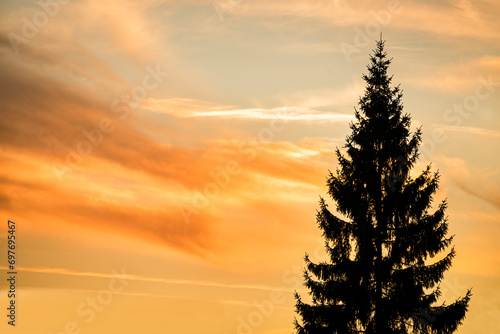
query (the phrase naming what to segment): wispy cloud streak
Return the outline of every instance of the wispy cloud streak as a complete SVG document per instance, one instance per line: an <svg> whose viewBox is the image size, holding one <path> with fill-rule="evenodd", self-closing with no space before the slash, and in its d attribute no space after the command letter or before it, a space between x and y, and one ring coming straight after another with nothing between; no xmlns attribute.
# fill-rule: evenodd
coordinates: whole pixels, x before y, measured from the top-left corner
<svg viewBox="0 0 500 334"><path fill-rule="evenodd" d="M322 112L305 107L278 107L266 109L260 108L251 108L241 109L213 104L208 102L185 99L149 99L143 104L146 109L159 113L168 114L182 118L195 118L200 117L230 119L261 120L269 120L280 119L288 121L305 121L348 122L354 119L353 115L341 114L326 112Z"/></svg>
<svg viewBox="0 0 500 334"><path fill-rule="evenodd" d="M22 267L18 267L15 269L19 272L28 272L42 274L51 274L69 276L74 276L111 279L117 277L117 275L121 278L128 281L136 281L154 283L181 285L191 285L222 288L233 289L244 289L257 290L272 291L276 290L289 292L291 289L258 284L243 284L225 283L218 281L192 280L154 277L150 277L133 274L116 274L108 273L86 272L82 272L61 268L33 267L34 268ZM8 267L0 267L0 270L8 270Z"/></svg>

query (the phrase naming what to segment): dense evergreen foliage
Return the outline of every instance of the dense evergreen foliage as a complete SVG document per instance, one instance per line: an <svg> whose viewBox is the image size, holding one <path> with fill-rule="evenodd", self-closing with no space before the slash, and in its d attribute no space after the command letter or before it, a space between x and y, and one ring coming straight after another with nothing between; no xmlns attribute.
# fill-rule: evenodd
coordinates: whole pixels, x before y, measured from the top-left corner
<svg viewBox="0 0 500 334"><path fill-rule="evenodd" d="M384 43L381 39L369 60L368 73L362 77L366 82L365 92L355 113L356 121L351 124L352 134L346 138L345 152L336 151L339 165L335 173L330 172L327 181L328 193L336 204L337 215L332 214L324 200L320 200L317 221L325 239L329 261L315 264L306 256L305 284L312 298L311 304L304 302L297 293L296 310L302 320L295 322L297 334L336 333L453 333L465 318L471 294L469 289L465 296L447 305L438 302L440 294L439 285L446 270L450 268L455 252L451 245L453 236L449 237L445 201L432 208L432 198L438 187L439 175L428 166L419 176L412 178L410 172L418 158L422 130L410 131L411 116L403 113L402 95L399 86L391 87L391 77L387 72L390 62L384 50Z"/></svg>

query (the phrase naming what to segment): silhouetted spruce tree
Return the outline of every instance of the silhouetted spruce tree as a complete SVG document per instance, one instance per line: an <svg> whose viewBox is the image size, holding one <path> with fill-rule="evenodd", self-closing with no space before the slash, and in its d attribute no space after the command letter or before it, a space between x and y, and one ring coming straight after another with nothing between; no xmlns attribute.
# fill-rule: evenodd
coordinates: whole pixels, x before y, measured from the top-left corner
<svg viewBox="0 0 500 334"><path fill-rule="evenodd" d="M461 298L448 305L437 303L440 293L439 284L446 270L450 268L455 252L453 248L441 260L431 259L449 247L453 237L447 237L446 200L435 209L431 209L432 197L438 187L439 174L431 172L430 165L414 180L409 174L418 157L418 149L421 142L421 130L410 133L410 116L403 113L402 94L398 86L393 88L387 70L391 60L386 58L384 42L380 39L368 66L368 74L362 76L366 83L365 95L359 100L359 110L355 110L356 121L350 125L353 133L346 138L345 155L336 149L339 167L334 175L331 171L327 179L328 193L336 203L337 210L342 216L338 217L330 212L322 197L317 215L317 222L326 240L326 248L330 261L315 264L306 256L305 284L312 298L312 304L304 303L296 293L296 311L303 320L294 322L298 334L335 333L453 333L465 318L471 294L470 290Z"/></svg>

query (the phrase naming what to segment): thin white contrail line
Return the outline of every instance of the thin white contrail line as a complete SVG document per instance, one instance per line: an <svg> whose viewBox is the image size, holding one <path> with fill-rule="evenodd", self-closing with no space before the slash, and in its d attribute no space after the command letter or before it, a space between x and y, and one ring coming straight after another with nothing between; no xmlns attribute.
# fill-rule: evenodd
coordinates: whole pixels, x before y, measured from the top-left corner
<svg viewBox="0 0 500 334"><path fill-rule="evenodd" d="M291 288L275 287L265 285L243 284L226 283L220 282L198 280L176 279L167 278L151 277L133 274L120 274L106 273L86 272L82 272L61 268L31 267L33 268L19 267L15 270L22 272L29 272L47 274L53 274L73 276L98 277L99 278L113 278L118 276L126 280L137 281L162 283L167 284L192 285L226 288L262 290L270 291L274 290L279 291L284 291L289 292ZM3 270L8 270L8 267L0 267Z"/></svg>

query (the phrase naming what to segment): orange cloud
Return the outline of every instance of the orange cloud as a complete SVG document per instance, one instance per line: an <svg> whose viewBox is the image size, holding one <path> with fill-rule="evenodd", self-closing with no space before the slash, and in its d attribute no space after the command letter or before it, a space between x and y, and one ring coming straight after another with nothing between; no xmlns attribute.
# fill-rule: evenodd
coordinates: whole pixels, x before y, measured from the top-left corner
<svg viewBox="0 0 500 334"><path fill-rule="evenodd" d="M198 141L196 145L176 145L160 143L147 132L146 122L132 122L143 117L139 107L128 118L122 119L109 107L114 95L104 85L99 93L91 86L72 80L68 86L64 76L40 72L44 62L28 67L17 59L12 60L4 59L2 66L8 69L0 82L2 91L5 95L0 140L6 161L0 175L2 188L0 205L3 212L14 212L40 224L56 222L60 224L74 224L152 241L218 262L225 257L235 261L239 254L247 253L252 244L263 242L275 248L276 238L290 239L294 236L279 222L283 219L299 228L301 221L314 220L314 206L319 193L316 185L323 185L326 172L325 153L320 148L320 142L309 141L301 143L273 142L273 131L259 132L249 139L225 139ZM195 211L187 220L184 209L193 210L193 199L199 192L209 199L209 204L200 209L194 206ZM278 236L263 235L254 225L273 224L282 233ZM232 242L243 231L247 238L236 247ZM228 165L232 162L236 163L226 183ZM249 255L248 261L258 263L258 255ZM216 196L206 191L207 187L216 187ZM181 118L173 118L172 122L189 122ZM312 209L302 213L303 204ZM101 127L103 119L108 120L105 127Z"/></svg>
<svg viewBox="0 0 500 334"><path fill-rule="evenodd" d="M446 66L443 66L438 69L433 69L433 74L425 73L417 77L405 79L407 82L416 84L422 86L428 87L450 92L467 92L472 93L478 85L483 86L486 82L490 90L495 89L499 86L498 78L500 75L500 57L484 56L466 62L452 63Z"/></svg>
<svg viewBox="0 0 500 334"><path fill-rule="evenodd" d="M230 11L230 15L253 16L290 16L312 18L321 20L329 25L337 27L363 27L367 23L372 21L376 22L374 14L387 9L391 6L402 8L401 12L396 15L390 15L389 24L394 27L428 32L448 36L462 36L487 40L498 38L498 22L493 14L498 10L498 4L491 1L477 1L473 2L465 0L447 4L437 3L423 3L399 1L357 1L339 0L333 1L323 0L311 2L304 0L300 1L275 1L271 3L263 1L255 1L250 4L236 6ZM274 21L269 26L278 26Z"/></svg>

